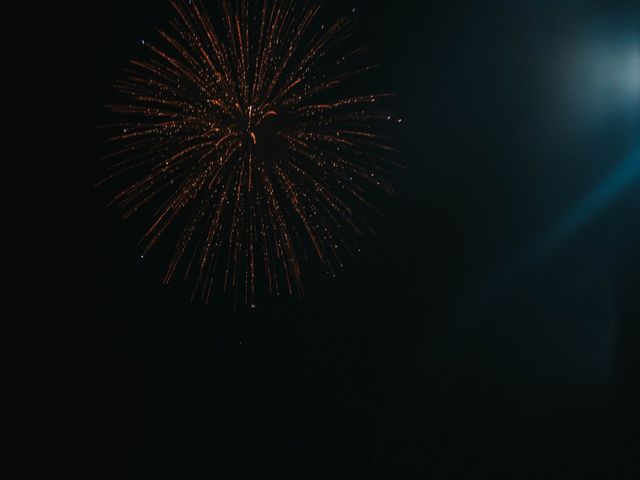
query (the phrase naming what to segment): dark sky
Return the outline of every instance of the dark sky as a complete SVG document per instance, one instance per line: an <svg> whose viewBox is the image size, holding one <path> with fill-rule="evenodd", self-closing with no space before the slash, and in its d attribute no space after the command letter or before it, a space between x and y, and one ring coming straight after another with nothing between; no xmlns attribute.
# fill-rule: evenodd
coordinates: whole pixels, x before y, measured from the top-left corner
<svg viewBox="0 0 640 480"><path fill-rule="evenodd" d="M362 240L362 255L331 280L319 268L305 271L306 298L261 298L255 311L241 308L233 315L233 297L216 297L210 305L190 303L191 284L178 281L167 287L161 285L166 249L141 261L137 243L147 219L122 220L118 208L106 206L116 187L92 187L102 172L98 157L105 153L104 137L95 127L111 118L103 107L115 98L111 86L130 59L143 54L140 42L172 16L165 0L93 1L84 21L69 22L69 57L82 71L70 91L68 184L62 186L72 220L66 233L71 252L66 285L81 293L72 308L87 352L78 372L79 400L92 467L89 478L503 478L633 478L638 472L637 401L640 330L640 179L637 155L640 139L639 8L634 1L438 1L327 0L319 16L329 21L356 8L359 42L369 45L381 71L362 83L399 93L392 107L405 121L395 137L407 169L392 174L398 192L379 205L384 215L373 222L378 235Z"/></svg>

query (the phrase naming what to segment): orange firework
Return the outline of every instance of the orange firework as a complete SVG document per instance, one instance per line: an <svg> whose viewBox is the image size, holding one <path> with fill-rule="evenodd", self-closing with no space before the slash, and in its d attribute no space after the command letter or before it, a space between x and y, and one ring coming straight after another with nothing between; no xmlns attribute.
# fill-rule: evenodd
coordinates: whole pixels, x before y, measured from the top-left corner
<svg viewBox="0 0 640 480"><path fill-rule="evenodd" d="M219 15L210 18L199 1L171 2L177 16L171 23L171 31L158 31L158 45L143 41L149 51L148 60L131 62L128 79L117 83L116 90L128 100L109 107L127 120L112 127L118 130L111 140L121 145L109 158L121 157L109 178L128 172L141 172L140 177L115 197L127 217L153 201L157 202L156 216L143 238L145 255L173 224L183 227L164 281L169 282L179 267L197 274L196 292L208 301L219 273L222 286L242 291L246 303L254 304L257 278L264 278L268 293L288 292L303 295L300 261L308 244L330 273L342 264L343 256L356 252L355 239L367 226L352 208L367 203L367 186L391 191L385 180L384 155L392 150L376 132L376 122L400 121L377 107L388 94L339 96L338 89L346 79L369 70L371 66L351 67L366 50L362 48L335 54L351 33L352 24L344 17L330 27L318 26L316 34L310 29L319 7L293 0L220 1Z"/></svg>

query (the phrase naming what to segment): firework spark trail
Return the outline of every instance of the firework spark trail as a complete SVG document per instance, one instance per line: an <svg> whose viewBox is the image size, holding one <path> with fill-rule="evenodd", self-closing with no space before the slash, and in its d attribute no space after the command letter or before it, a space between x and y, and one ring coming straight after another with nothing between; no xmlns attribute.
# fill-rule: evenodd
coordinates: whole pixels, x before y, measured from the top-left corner
<svg viewBox="0 0 640 480"><path fill-rule="evenodd" d="M334 89L348 79L374 68L367 66L349 70L349 66L366 51L362 48L331 55L351 35L352 25L346 17L312 35L309 31L320 6L286 0L264 0L253 3L243 0L220 0L220 28L216 28L199 1L171 1L177 16L170 23L171 31L157 30L162 47L143 42L150 52L148 61L131 61L127 79L116 83L115 88L127 101L109 108L127 120L112 126L118 130L110 140L119 146L108 159L121 158L108 178L142 170L140 177L116 196L126 219L154 200L162 202L142 240L146 255L174 223L184 225L164 280L168 283L186 258L186 275L197 270L196 291L208 302L214 288L215 271L222 267L224 289L244 290L244 302L254 304L258 271L263 270L269 294L285 290L303 296L300 261L306 241L331 274L344 261L342 252L350 256L357 249L355 240L368 226L351 207L368 203L366 192L370 186L389 192L392 188L385 180L386 154L394 150L375 131L375 123L400 120L376 108L389 94L339 97Z"/></svg>

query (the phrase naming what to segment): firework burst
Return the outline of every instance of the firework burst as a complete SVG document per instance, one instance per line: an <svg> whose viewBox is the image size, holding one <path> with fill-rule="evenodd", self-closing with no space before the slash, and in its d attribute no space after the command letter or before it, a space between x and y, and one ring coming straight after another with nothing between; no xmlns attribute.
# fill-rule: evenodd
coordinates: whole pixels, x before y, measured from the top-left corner
<svg viewBox="0 0 640 480"><path fill-rule="evenodd" d="M147 60L131 62L126 80L118 82L115 89L127 99L122 104L108 106L122 118L110 140L118 146L109 157L114 163L109 179L129 172L135 178L113 200L124 208L126 218L148 205L156 205L154 217L142 240L145 255L174 224L181 232L164 281L169 282L179 269L198 276L194 294L208 301L216 285L242 292L245 303L254 304L257 278L264 278L267 292L303 295L301 261L312 251L330 274L357 250L356 240L369 226L356 212L358 205L368 205L367 188L392 191L385 179L386 154L393 149L376 132L378 122L400 121L378 107L387 94L339 95L339 88L345 81L374 67L357 66L365 48L338 53L352 32L352 23L345 17L329 27L312 28L319 6L291 0L220 0L218 16L209 17L201 2L184 0L171 2L177 15L167 31L158 30L157 43L143 42L149 53Z"/></svg>

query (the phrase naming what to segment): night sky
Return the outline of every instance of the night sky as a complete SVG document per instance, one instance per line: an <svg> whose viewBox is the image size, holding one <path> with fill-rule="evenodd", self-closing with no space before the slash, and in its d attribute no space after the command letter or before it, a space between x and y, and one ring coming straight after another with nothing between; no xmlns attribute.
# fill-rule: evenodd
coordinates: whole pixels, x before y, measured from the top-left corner
<svg viewBox="0 0 640 480"><path fill-rule="evenodd" d="M161 283L171 244L142 259L137 243L150 219L141 215L125 222L118 207L107 207L119 185L93 186L105 173L99 158L109 152L99 126L114 119L104 106L114 101L113 83L122 77L127 61L145 55L140 42L173 17L168 0L101 1L85 7L86 18L68 22L66 55L80 72L63 96L68 99L66 180L60 189L71 213L65 240L71 251L62 284L75 293L70 311L87 352L78 360L77 403L91 467L87 478L119 479L282 478L528 478L638 478L640 460L638 431L640 323L640 6L634 1L435 0L422 2L370 0L326 1L319 15L328 22L356 8L357 42L369 46L379 71L361 80L365 90L394 90L392 109L405 121L393 136L406 169L392 172L396 192L377 204L383 215L372 220L376 233L361 240L362 253L332 278L310 264L304 274L306 297L260 297L255 310L240 305L235 315L233 295L216 296L209 305L190 302L192 283L177 280L165 287Z"/></svg>

